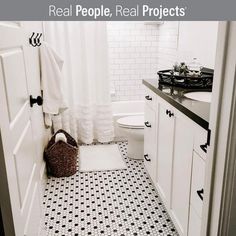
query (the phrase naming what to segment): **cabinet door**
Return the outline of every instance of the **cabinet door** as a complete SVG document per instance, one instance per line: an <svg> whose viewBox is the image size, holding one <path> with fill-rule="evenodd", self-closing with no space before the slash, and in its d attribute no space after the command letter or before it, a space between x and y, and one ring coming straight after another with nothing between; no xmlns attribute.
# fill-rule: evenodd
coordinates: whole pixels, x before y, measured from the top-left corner
<svg viewBox="0 0 236 236"><path fill-rule="evenodd" d="M191 195L191 202L192 206L195 210L199 217L202 217L203 197L204 190L205 170L205 162L198 154L194 152L193 157L193 167L192 176Z"/></svg>
<svg viewBox="0 0 236 236"><path fill-rule="evenodd" d="M155 111L153 111L150 107L146 105L145 108L145 119L144 138L144 163L147 170L153 182L155 182L156 174L156 127L156 116Z"/></svg>
<svg viewBox="0 0 236 236"><path fill-rule="evenodd" d="M158 138L157 144L158 142L157 153L157 180L156 184L163 201L167 207L168 209L170 206L171 181L172 177L172 167L173 147L174 129L175 117L173 116L170 117L167 113L167 111L171 111L171 109L167 104L163 103L159 103L159 121L157 131L158 135L157 140Z"/></svg>
<svg viewBox="0 0 236 236"><path fill-rule="evenodd" d="M201 234L201 219L197 214L193 207L190 207L190 211L189 224L188 236L200 236Z"/></svg>
<svg viewBox="0 0 236 236"><path fill-rule="evenodd" d="M176 111L175 118L175 124L174 147L173 152L172 175L172 180L171 197L170 210L172 214L181 235L187 235L188 224L189 212L190 190L191 180L191 171L193 151L194 123L182 114Z"/></svg>
<svg viewBox="0 0 236 236"><path fill-rule="evenodd" d="M204 129L198 125L195 125L195 129L194 142L194 149L196 153L198 153L205 161L207 154L207 130Z"/></svg>

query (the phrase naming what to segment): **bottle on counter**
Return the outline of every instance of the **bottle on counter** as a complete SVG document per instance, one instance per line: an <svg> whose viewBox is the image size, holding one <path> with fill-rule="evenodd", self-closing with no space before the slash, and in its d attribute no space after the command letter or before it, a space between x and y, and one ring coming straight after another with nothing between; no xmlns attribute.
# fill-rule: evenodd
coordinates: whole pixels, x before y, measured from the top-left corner
<svg viewBox="0 0 236 236"><path fill-rule="evenodd" d="M194 77L200 77L201 75L201 71L202 65L198 62L197 58L192 58L194 59L190 62L188 68L189 66L189 76Z"/></svg>
<svg viewBox="0 0 236 236"><path fill-rule="evenodd" d="M189 70L196 71L200 71L202 67L202 66L199 62L197 58L196 57L194 58L193 59L189 64L188 66Z"/></svg>

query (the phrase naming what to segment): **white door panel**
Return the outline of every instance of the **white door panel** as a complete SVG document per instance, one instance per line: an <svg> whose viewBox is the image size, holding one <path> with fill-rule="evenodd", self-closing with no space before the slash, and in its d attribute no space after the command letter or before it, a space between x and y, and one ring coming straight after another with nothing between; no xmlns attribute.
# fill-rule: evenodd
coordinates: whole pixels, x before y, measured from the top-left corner
<svg viewBox="0 0 236 236"><path fill-rule="evenodd" d="M190 204L190 212L189 223L188 236L201 236L201 219L197 214L192 206Z"/></svg>
<svg viewBox="0 0 236 236"><path fill-rule="evenodd" d="M170 117L166 114L166 110L172 110L165 104L160 103L159 106L159 117L158 134L158 138L157 171L157 186L160 193L164 202L168 208L170 207L170 203L172 174L172 169L173 149L174 129L175 121L175 117Z"/></svg>
<svg viewBox="0 0 236 236"><path fill-rule="evenodd" d="M18 182L18 186L20 194L20 198L21 206L27 196L27 187L30 187L32 177L33 177L35 171L35 167L34 158L32 158L35 154L34 149L31 148L34 146L33 140L30 138L32 137L31 132L31 125L29 120L21 136L20 137L18 142L13 152L14 158L17 177Z"/></svg>
<svg viewBox="0 0 236 236"><path fill-rule="evenodd" d="M21 48L14 48L16 49L8 50L4 51L0 53L1 62L2 66L4 69L2 76L4 80L5 87L6 91L8 107L10 120L12 122L22 107L23 104L28 100L27 91L27 86L25 70L23 52ZM11 66L14 65L14 68Z"/></svg>
<svg viewBox="0 0 236 236"><path fill-rule="evenodd" d="M194 126L193 122L179 112L176 112L175 125L174 148L174 155L172 166L172 179L171 200L170 209L173 216L176 222L177 228L182 235L187 235L188 230L189 208L190 197L191 177L191 172L193 149Z"/></svg>
<svg viewBox="0 0 236 236"><path fill-rule="evenodd" d="M41 218L40 199L39 187L36 183L32 192L31 202L30 202L28 210L29 212L28 216L26 219L25 230L24 235L28 235L31 236L36 235L36 229L38 229L39 225L40 222L37 220ZM42 234L38 236L43 236Z"/></svg>
<svg viewBox="0 0 236 236"><path fill-rule="evenodd" d="M29 105L29 92L33 84L40 93L40 84L39 65L30 65L29 50L38 50L31 47L28 43L29 32L26 31L21 22L0 22L0 109L1 113L0 120L0 132L2 143L5 169L1 169L2 174L5 170L7 176L2 175L6 180L7 184L6 191L9 191L10 203L10 207L5 206L0 206L4 217L12 217L13 221L14 234L18 236L29 235L37 235L39 231L41 213L40 209L39 186L40 182L39 173L40 168L39 161L43 162L43 156L37 152L37 145L43 151L42 140L44 132L42 120L42 109L37 109L38 118L34 117L35 114ZM32 79L28 68L35 73L36 77ZM35 136L38 136L38 143L35 142ZM0 197L1 203L6 199ZM34 128L33 125L38 126L38 129ZM12 210L9 214L9 208Z"/></svg>
<svg viewBox="0 0 236 236"><path fill-rule="evenodd" d="M198 193L199 191L204 190L205 174L205 162L202 157L201 157L196 153L194 151L193 158L193 166L192 177L191 196L191 201L192 207L193 207L200 218L202 217L203 199L201 199Z"/></svg>

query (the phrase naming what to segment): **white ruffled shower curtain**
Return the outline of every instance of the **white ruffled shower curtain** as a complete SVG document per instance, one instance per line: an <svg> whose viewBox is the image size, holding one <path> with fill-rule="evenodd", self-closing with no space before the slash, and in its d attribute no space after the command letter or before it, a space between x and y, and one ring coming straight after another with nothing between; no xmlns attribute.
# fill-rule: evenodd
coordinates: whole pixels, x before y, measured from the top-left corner
<svg viewBox="0 0 236 236"><path fill-rule="evenodd" d="M61 128L69 132L74 138L78 139L87 144L92 143L94 138L101 142L108 142L112 140L114 136L114 131L111 107L108 68L108 50L106 28L106 22L44 22L44 29L45 41L49 43L56 51L64 61L63 72L64 77L63 84L63 88L69 109L59 115L52 117L54 132Z"/></svg>

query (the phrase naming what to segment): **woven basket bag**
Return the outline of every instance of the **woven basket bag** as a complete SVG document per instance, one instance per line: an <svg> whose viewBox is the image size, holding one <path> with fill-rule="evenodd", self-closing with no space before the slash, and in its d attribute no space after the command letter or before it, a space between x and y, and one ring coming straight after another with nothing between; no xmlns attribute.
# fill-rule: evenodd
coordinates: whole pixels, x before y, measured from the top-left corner
<svg viewBox="0 0 236 236"><path fill-rule="evenodd" d="M55 177L67 177L75 174L77 170L77 162L78 150L78 146L75 140L65 131L61 129L60 129L53 135L48 144L44 152L44 158L46 162L47 166L47 173ZM67 139L67 143L63 142L64 141L59 141L55 143L55 137L57 133L63 133L66 137Z"/></svg>

